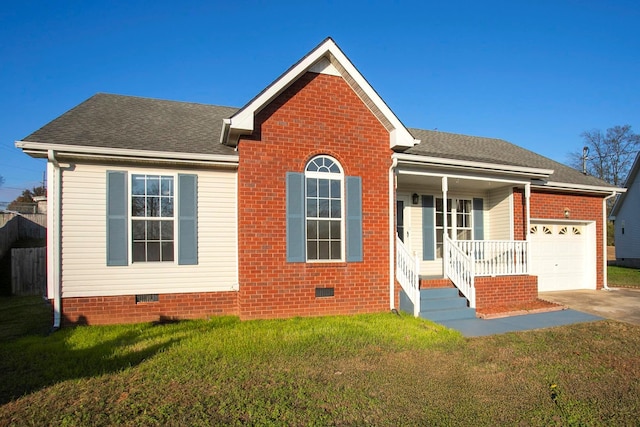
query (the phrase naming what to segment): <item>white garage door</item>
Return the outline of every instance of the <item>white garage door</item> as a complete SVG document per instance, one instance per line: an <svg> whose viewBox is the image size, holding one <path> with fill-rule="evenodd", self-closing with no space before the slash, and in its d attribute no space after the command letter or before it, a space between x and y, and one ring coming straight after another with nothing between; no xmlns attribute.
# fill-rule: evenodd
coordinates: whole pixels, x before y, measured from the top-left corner
<svg viewBox="0 0 640 427"><path fill-rule="evenodd" d="M590 264L590 252L588 244L590 237L587 224L532 223L530 231L531 235L531 274L538 276L538 292L594 288L594 281ZM595 246L595 241L590 242ZM595 259L593 263L595 268Z"/></svg>

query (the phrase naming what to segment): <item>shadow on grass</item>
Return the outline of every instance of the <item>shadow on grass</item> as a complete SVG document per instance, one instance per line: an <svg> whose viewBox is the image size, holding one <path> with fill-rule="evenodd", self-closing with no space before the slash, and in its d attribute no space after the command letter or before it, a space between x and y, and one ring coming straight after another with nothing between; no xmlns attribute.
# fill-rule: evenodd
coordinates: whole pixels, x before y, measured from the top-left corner
<svg viewBox="0 0 640 427"><path fill-rule="evenodd" d="M185 334L175 333L179 325L165 325L139 324L134 326L102 327L78 327L61 330L47 337L37 336L30 336L0 344L0 370L4 379L0 384L0 405L25 395L67 380L96 377L106 374L120 371L137 365L177 344L185 338ZM172 333L167 333L166 328L172 328Z"/></svg>

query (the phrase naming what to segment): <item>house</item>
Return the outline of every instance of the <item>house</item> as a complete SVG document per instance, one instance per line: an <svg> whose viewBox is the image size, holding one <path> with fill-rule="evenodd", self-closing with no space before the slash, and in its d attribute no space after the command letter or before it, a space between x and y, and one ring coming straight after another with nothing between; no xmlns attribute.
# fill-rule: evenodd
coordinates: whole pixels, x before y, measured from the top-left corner
<svg viewBox="0 0 640 427"><path fill-rule="evenodd" d="M640 152L636 157L628 176L625 185L626 191L619 196L611 211L610 219L614 221L615 253L617 265L636 268L640 268L640 181L637 176L640 170Z"/></svg>
<svg viewBox="0 0 640 427"><path fill-rule="evenodd" d="M53 301L55 323L113 323L232 314L248 319L380 312L399 307L401 298L420 313L419 288L456 286L473 309L535 299L539 291L602 288L606 280L604 205L618 188L502 140L406 128L340 49L329 37L240 109L98 93L15 144L27 154L48 159L49 207L48 297Z"/></svg>

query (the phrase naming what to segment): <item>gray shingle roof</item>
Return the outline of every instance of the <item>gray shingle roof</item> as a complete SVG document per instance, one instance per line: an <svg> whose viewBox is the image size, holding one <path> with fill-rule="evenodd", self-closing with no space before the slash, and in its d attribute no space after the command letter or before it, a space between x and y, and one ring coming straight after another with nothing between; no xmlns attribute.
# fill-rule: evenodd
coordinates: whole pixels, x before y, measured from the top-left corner
<svg viewBox="0 0 640 427"><path fill-rule="evenodd" d="M237 112L238 108L98 93L23 139L23 141L69 145L202 154L237 155L235 150L219 142L223 119L228 118ZM551 181L575 184L611 187L607 183L591 176L586 176L569 167L503 140L416 129L409 129L414 137L421 140L420 144L405 151L405 153L457 160L464 160L554 170Z"/></svg>
<svg viewBox="0 0 640 427"><path fill-rule="evenodd" d="M503 140L442 132L416 129L409 129L416 139L420 139L421 143L405 151L405 153L457 160L462 160L555 170L549 180L555 182L593 186L614 187L602 180L584 174L570 167Z"/></svg>
<svg viewBox="0 0 640 427"><path fill-rule="evenodd" d="M238 155L233 149L219 143L223 119L229 117L236 112L236 108L117 95L98 93L23 139L23 141L108 148L115 148L205 154Z"/></svg>

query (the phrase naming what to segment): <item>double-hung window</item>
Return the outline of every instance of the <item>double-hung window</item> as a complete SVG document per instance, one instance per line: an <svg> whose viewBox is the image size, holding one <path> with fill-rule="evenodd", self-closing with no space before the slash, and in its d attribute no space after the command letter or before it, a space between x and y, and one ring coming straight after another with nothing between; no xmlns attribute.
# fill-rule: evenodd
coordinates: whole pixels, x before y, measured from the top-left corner
<svg viewBox="0 0 640 427"><path fill-rule="evenodd" d="M308 261L338 261L343 259L343 232L344 228L343 205L343 186L344 176L339 164L328 156L319 156L312 159L307 165L305 172L306 228L306 252Z"/></svg>
<svg viewBox="0 0 640 427"><path fill-rule="evenodd" d="M326 155L319 155L310 159L302 172L286 172L286 258L288 262L363 262L363 254L362 178L356 176L345 176L342 166L333 158Z"/></svg>
<svg viewBox="0 0 640 427"><path fill-rule="evenodd" d="M198 265L198 209L197 174L161 174L129 173L125 171L107 171L106 200L107 219L106 230L106 261L108 266L126 266L132 263L157 262L176 262L180 265Z"/></svg>
<svg viewBox="0 0 640 427"><path fill-rule="evenodd" d="M175 224L174 207L175 203L174 194L174 176L134 174L131 177L131 226L132 248L132 262L174 261L174 234Z"/></svg>

